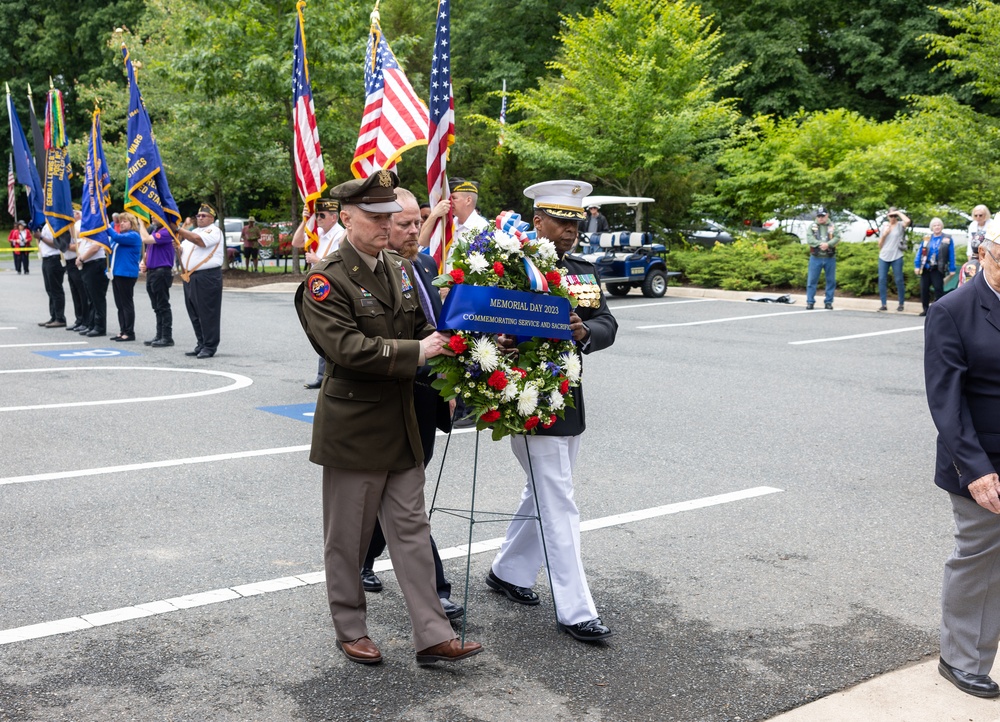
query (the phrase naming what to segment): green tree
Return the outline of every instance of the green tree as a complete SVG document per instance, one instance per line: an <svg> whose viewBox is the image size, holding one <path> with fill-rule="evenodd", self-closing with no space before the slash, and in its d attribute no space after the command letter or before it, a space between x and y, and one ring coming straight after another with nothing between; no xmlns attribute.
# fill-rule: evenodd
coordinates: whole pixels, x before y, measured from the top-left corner
<svg viewBox="0 0 1000 722"><path fill-rule="evenodd" d="M659 207L666 217L679 217L686 209L686 198L710 172L709 159L738 119L730 101L715 99L737 69L718 64L720 34L713 32L695 4L665 0L609 0L590 15L564 18L560 50L549 68L552 72L537 88L511 94L511 110L524 114L521 120L507 126L505 146L530 167L593 181L597 187L629 195L668 196ZM478 120L499 132L496 120L479 115Z"/></svg>

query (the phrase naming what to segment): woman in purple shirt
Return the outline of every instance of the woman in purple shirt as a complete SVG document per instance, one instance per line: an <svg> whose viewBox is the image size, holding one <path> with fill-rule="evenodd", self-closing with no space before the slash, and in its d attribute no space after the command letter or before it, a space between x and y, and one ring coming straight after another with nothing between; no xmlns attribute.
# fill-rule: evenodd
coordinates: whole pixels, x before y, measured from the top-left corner
<svg viewBox="0 0 1000 722"><path fill-rule="evenodd" d="M167 228L160 227L158 223L153 222L150 227L151 233L144 238L146 253L140 269L146 273L146 288L156 319L156 333L153 339L145 341L145 345L153 347L166 347L175 345L172 336L172 312L170 304L170 288L172 284L175 249L173 237Z"/></svg>

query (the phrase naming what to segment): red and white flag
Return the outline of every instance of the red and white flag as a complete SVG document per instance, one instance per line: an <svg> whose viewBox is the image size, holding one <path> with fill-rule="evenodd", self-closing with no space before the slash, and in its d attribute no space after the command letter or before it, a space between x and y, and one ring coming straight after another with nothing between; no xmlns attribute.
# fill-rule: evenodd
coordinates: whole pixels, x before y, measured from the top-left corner
<svg viewBox="0 0 1000 722"><path fill-rule="evenodd" d="M13 163L13 157L9 155L9 169L7 189L8 189L8 198L7 209L12 218L16 218L16 202L15 198L16 178Z"/></svg>
<svg viewBox="0 0 1000 722"><path fill-rule="evenodd" d="M449 149L455 140L454 107L453 93L450 72L450 0L439 0L437 22L430 80L430 110L426 169L429 199L432 208L439 202L450 198L446 169ZM449 210L447 215L437 220L431 236L429 249L438 266L440 272L444 272L454 235L453 213Z"/></svg>
<svg viewBox="0 0 1000 722"><path fill-rule="evenodd" d="M409 148L427 143L428 109L416 94L394 56L381 30L377 9L372 15L365 65L365 82L366 102L351 170L356 178L367 178L380 169L394 169L397 159Z"/></svg>
<svg viewBox="0 0 1000 722"><path fill-rule="evenodd" d="M303 215L306 219L305 231L307 238L306 247L317 240L315 210L315 200L320 197L327 186L323 159L315 117L315 111L307 65L302 8L307 4L302 0L296 4L297 16L293 58L293 106L292 110L295 154L295 177L298 189L305 206Z"/></svg>

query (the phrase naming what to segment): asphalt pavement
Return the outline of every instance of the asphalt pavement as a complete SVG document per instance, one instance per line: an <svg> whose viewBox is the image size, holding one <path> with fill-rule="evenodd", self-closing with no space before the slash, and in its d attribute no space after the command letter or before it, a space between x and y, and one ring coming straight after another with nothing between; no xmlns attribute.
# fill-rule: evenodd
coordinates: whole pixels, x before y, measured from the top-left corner
<svg viewBox="0 0 1000 722"><path fill-rule="evenodd" d="M747 303L744 294L695 295L672 288L665 299L611 299L620 327L616 345L584 359L588 425L574 478L582 517L584 562L598 609L616 635L603 646L587 646L556 630L544 572L538 577L539 607L517 607L482 584L505 523L481 513L471 530L462 516L435 511L431 525L460 603L469 566L467 637L484 643L484 653L458 665L421 668L414 661L405 606L391 570L381 571L386 590L369 598L369 626L387 661L375 668L351 664L336 650L322 582L319 470L307 458L314 393L301 386L314 375L316 359L296 320L289 286L224 293L222 342L216 357L202 362L182 355L194 345L179 282L172 289L177 347L158 350L37 327L48 309L40 275L18 276L0 262L0 419L6 432L0 464L0 590L0 720L762 720L769 719L990 720L1000 717L994 702L974 701L935 676L941 568L952 544L949 500L932 483L934 431L923 396L921 324L913 313L874 313L875 302L837 300L835 312L804 311L804 304ZM477 511L510 512L524 483L507 444L471 432L440 439L428 473L428 499L441 469L436 506L463 510L471 505L473 467ZM154 320L141 285L136 287L138 337L151 336Z"/></svg>

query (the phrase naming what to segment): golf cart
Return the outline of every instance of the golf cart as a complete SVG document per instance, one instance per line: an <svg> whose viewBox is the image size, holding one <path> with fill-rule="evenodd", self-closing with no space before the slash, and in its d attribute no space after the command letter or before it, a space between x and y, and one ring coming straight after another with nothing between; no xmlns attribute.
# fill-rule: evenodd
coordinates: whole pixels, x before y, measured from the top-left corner
<svg viewBox="0 0 1000 722"><path fill-rule="evenodd" d="M669 277L679 275L679 272L668 272L666 265L666 248L663 244L655 243L652 232L617 231L604 233L580 234L579 246L585 258L595 264L598 270L600 282L604 284L609 294L615 296L625 296L634 288L640 288L644 296L657 299L665 295ZM584 200L584 207L624 204L635 210L637 229L641 224L641 204L655 202L650 197L591 196Z"/></svg>

